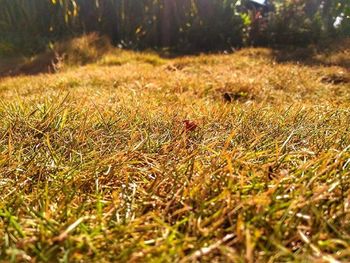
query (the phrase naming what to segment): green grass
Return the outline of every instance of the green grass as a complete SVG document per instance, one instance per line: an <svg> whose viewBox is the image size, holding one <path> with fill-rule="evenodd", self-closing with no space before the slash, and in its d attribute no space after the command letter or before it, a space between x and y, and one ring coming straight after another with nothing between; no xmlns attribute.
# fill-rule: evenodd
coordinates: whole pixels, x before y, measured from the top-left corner
<svg viewBox="0 0 350 263"><path fill-rule="evenodd" d="M170 59L161 58L154 54L112 50L93 63L79 67L63 65L58 73L3 78L0 83L0 257L3 262L140 262L190 262L194 261L215 262L350 262L350 93L347 68L337 65L337 58L348 61L348 53L334 55L331 63L315 65L293 62L277 63L270 49L245 49L232 54L205 55ZM186 118L199 126L193 130L185 130L183 122ZM336 84L323 79L342 76L345 81ZM232 102L226 102L222 96L226 93L232 95Z"/></svg>

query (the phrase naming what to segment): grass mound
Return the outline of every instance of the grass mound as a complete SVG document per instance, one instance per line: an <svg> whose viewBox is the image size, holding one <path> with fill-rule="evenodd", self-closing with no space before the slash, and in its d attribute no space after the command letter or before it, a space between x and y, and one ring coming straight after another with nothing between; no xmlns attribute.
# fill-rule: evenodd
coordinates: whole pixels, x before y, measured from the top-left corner
<svg viewBox="0 0 350 263"><path fill-rule="evenodd" d="M80 262L153 261L169 262L216 261L253 262L350 262L350 96L348 83L324 81L325 76L346 75L348 71L341 65L312 65L293 62L279 63L270 49L247 49L233 54L204 55L171 59L166 59L150 54L111 50L95 62L81 67L71 66L58 73L6 78L0 84L0 259L6 261Z"/></svg>
<svg viewBox="0 0 350 263"><path fill-rule="evenodd" d="M23 57L4 57L0 63L0 77L22 75L35 75L45 73L55 73L69 66L77 66L95 62L104 54L111 50L111 45L109 41L106 37L101 37L95 33L58 42L52 45L48 51L29 57L21 56Z"/></svg>

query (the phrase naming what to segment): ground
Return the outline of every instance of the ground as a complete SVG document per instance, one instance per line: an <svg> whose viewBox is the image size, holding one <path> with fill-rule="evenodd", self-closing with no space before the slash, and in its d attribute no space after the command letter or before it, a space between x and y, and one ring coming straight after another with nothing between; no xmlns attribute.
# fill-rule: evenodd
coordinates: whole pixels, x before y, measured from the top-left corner
<svg viewBox="0 0 350 263"><path fill-rule="evenodd" d="M218 54L166 58L153 53L142 53L112 49L94 61L83 66L64 65L54 74L20 75L0 78L0 260L24 262L126 262L190 262L194 261L215 262L350 262L350 114L349 49L343 47L333 52L312 54L312 59L298 59L298 52L253 48Z"/></svg>

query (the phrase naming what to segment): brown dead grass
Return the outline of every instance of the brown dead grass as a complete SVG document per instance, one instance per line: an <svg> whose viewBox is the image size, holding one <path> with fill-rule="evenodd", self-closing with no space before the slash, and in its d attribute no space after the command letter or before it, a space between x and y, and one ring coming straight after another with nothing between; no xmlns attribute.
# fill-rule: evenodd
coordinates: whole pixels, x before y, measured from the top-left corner
<svg viewBox="0 0 350 263"><path fill-rule="evenodd" d="M247 49L231 54L202 55L166 59L152 53L140 53L115 49L103 55L96 61L83 66L65 65L55 74L43 74L2 78L0 85L0 260L8 261L133 262L197 262L350 262L350 175L349 171L350 91L348 83L324 81L325 77L349 73L342 65L309 64L293 61L278 63L271 49ZM196 128L186 129L183 124L184 119L196 123ZM231 102L224 99L226 92L232 95Z"/></svg>

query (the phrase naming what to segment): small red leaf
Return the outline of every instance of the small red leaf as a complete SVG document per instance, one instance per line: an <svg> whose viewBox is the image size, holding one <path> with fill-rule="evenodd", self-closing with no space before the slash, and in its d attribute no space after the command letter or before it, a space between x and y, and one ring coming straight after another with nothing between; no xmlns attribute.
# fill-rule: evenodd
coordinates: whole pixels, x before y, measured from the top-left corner
<svg viewBox="0 0 350 263"><path fill-rule="evenodd" d="M188 120L184 120L183 122L184 126L186 132L191 131L193 131L198 127L196 123L192 121Z"/></svg>

